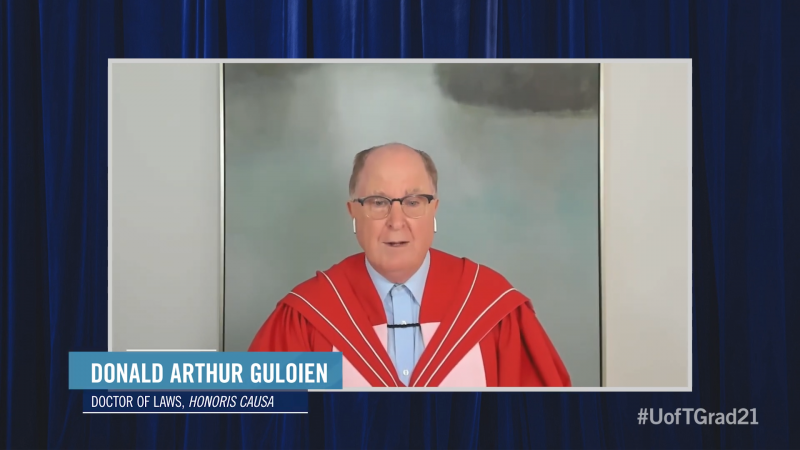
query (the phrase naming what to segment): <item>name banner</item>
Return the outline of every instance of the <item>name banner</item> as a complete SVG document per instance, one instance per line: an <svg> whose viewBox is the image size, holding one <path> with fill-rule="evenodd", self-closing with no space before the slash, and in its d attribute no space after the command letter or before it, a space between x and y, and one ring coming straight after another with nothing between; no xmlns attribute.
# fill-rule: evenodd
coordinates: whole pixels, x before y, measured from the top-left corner
<svg viewBox="0 0 800 450"><path fill-rule="evenodd" d="M148 392L136 391L83 391L83 410L85 414L143 413L202 414L251 413L266 414L270 413L279 414L307 413L308 407L307 392L299 391L256 392L252 391L181 391L177 392L163 391Z"/></svg>
<svg viewBox="0 0 800 450"><path fill-rule="evenodd" d="M253 352L70 352L69 357L69 389L78 390L238 390L285 390L342 389L342 355L337 352L283 352L277 353Z"/></svg>

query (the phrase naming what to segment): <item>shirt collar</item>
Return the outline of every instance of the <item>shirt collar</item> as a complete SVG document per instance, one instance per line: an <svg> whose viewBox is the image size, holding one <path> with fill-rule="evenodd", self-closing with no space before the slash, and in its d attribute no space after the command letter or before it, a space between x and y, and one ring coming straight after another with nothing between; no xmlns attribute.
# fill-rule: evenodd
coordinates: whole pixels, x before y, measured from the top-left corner
<svg viewBox="0 0 800 450"><path fill-rule="evenodd" d="M430 265L430 252L428 252L421 266L404 285L411 292L413 301L420 305ZM366 268L382 301L388 297L390 291L395 284L389 281L375 270L365 257Z"/></svg>

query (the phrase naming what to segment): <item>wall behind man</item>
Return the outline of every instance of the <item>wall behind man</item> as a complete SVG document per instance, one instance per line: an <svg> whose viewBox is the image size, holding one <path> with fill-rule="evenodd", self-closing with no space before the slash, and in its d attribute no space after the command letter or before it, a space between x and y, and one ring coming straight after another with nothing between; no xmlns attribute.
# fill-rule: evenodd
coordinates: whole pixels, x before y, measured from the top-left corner
<svg viewBox="0 0 800 450"><path fill-rule="evenodd" d="M244 351L279 299L299 283L359 250L346 209L348 180L356 151L396 140L429 152L439 168L440 203L434 247L494 268L532 300L535 310L578 386L600 385L600 322L598 230L599 98L599 65L354 64L252 65L226 65L226 266L225 351Z"/></svg>

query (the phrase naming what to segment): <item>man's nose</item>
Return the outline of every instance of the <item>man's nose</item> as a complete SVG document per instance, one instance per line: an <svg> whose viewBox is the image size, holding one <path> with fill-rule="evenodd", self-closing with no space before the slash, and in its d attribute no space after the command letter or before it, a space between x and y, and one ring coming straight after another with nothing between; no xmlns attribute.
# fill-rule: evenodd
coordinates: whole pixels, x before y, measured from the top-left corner
<svg viewBox="0 0 800 450"><path fill-rule="evenodd" d="M400 228L405 225L405 215L402 209L402 205L398 202L394 202L387 218L387 225L391 228Z"/></svg>

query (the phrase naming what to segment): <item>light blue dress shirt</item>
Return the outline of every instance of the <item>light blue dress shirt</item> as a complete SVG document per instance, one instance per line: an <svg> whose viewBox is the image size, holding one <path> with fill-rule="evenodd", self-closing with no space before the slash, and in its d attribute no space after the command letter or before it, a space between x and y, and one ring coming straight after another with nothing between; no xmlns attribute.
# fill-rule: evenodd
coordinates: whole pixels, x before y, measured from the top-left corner
<svg viewBox="0 0 800 450"><path fill-rule="evenodd" d="M428 252L421 267L407 282L401 285L397 285L387 280L381 275L366 261L367 270L383 303L387 317L387 323L391 325L399 325L413 323L419 323L419 315L422 298L430 264L430 253ZM401 381L407 386L414 368L424 349L424 345L421 328L417 327L388 329L387 350Z"/></svg>

